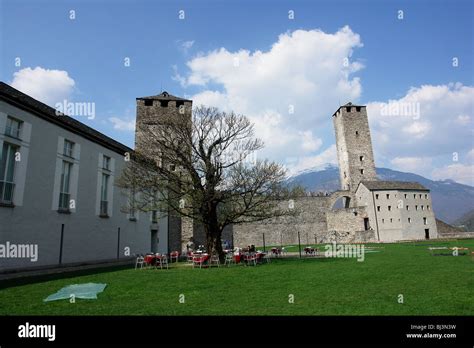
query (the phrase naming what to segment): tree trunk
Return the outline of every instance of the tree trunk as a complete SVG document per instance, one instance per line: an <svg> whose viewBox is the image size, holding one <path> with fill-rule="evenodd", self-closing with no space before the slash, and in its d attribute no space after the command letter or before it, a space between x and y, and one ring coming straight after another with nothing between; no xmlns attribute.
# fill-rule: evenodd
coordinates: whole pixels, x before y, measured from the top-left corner
<svg viewBox="0 0 474 348"><path fill-rule="evenodd" d="M221 262L224 262L225 256L222 247L221 237L222 231L218 225L217 211L216 207L211 207L210 212L209 221L204 227L206 234L206 248L208 253L211 254L215 251L217 253Z"/></svg>
<svg viewBox="0 0 474 348"><path fill-rule="evenodd" d="M222 247L222 241L221 237L222 231L221 232L219 228L213 228L210 226L204 227L206 234L206 249L209 254L211 254L215 251L219 256L219 258L223 260L224 258L224 253Z"/></svg>

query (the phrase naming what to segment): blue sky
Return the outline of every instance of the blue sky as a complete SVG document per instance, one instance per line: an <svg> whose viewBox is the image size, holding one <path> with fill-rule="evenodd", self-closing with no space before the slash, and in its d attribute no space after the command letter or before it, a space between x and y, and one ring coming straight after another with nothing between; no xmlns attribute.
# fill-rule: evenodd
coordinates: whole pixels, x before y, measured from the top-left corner
<svg viewBox="0 0 474 348"><path fill-rule="evenodd" d="M51 105L65 98L71 101L96 103L96 119L76 116L81 121L132 147L136 97L158 94L162 89L179 96L187 96L200 103L206 103L248 114L256 124L257 134L265 140L268 148L260 155L283 162L294 172L335 162L334 139L330 113L349 100L368 105L377 165L414 172L436 179L449 178L472 185L474 152L472 139L473 95L473 1L170 1L21 1L1 0L1 79ZM422 118L388 116L379 111L390 101L419 103ZM241 63L235 72L229 72L228 62L237 57ZM350 68L333 69L345 55L349 60ZM296 112L288 116L283 103L294 105ZM255 73L266 69L270 72L258 80ZM130 66L124 66L125 57L130 58ZM70 10L75 11L75 19L70 18ZM294 19L289 19L289 11L294 11ZM458 66L453 66L453 57L458 59ZM403 19L399 19L399 11L403 11ZM183 9L185 18L178 18ZM257 59L259 50L264 59Z"/></svg>

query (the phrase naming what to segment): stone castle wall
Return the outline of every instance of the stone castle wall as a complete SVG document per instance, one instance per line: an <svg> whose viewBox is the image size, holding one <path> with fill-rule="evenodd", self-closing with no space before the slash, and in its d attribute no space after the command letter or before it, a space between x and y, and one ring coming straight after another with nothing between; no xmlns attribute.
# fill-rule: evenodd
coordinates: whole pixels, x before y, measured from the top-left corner
<svg viewBox="0 0 474 348"><path fill-rule="evenodd" d="M260 222L239 224L233 225L234 246L241 247L245 247L249 245L263 246L264 238L266 246L274 246L294 244L298 244L298 231L300 235L301 244L312 244L321 240L327 233L327 227L326 214L330 197L324 196L301 197L294 202L295 210L302 212L297 216L280 217Z"/></svg>

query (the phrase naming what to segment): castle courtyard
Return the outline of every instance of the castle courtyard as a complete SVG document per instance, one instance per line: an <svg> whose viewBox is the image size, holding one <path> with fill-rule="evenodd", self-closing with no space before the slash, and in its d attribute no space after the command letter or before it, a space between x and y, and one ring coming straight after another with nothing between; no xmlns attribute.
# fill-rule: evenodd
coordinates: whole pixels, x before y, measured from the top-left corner
<svg viewBox="0 0 474 348"><path fill-rule="evenodd" d="M174 263L167 269L135 269L131 266L103 271L86 271L66 276L54 275L34 281L26 279L0 291L0 315L191 315L195 316L218 315L474 315L474 279L472 275L473 260L471 254L455 256L450 253L453 247L474 249L474 240L430 241L390 244L365 244L377 252L366 253L363 263L354 258L275 258L269 263L253 267L235 266L206 269L194 269L184 262ZM104 292L99 294L97 300L76 300L74 304L67 300L44 303L43 299L65 286L90 282L107 284ZM320 250L324 250L324 245L319 245ZM448 248L430 250L429 248Z"/></svg>

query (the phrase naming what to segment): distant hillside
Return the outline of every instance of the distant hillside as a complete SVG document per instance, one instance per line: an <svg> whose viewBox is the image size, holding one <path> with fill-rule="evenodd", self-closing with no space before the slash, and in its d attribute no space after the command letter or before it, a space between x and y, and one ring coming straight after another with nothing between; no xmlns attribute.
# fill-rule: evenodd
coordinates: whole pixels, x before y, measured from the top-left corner
<svg viewBox="0 0 474 348"><path fill-rule="evenodd" d="M474 187L457 183L451 180L435 181L426 178L412 173L407 173L384 168L376 168L378 176L381 180L400 181L412 181L419 182L430 190L432 195L433 207L436 217L448 223L458 225L457 221L470 212L474 215ZM311 191L326 191L330 192L338 190L340 187L338 167L328 166L325 170L317 171L309 171L301 173L288 179L290 184L299 184Z"/></svg>
<svg viewBox="0 0 474 348"><path fill-rule="evenodd" d="M473 230L474 232L474 209L473 209L454 222L454 225L461 227L462 226L464 230L472 232Z"/></svg>

